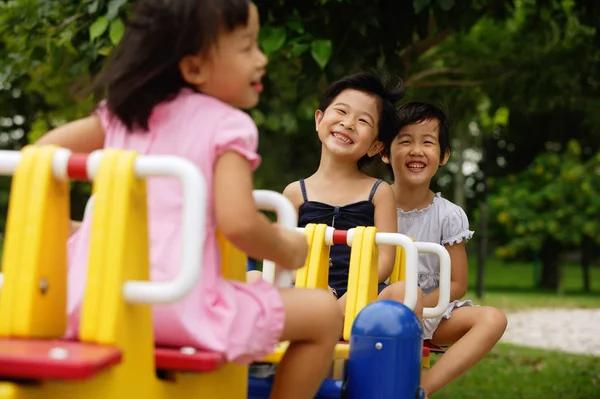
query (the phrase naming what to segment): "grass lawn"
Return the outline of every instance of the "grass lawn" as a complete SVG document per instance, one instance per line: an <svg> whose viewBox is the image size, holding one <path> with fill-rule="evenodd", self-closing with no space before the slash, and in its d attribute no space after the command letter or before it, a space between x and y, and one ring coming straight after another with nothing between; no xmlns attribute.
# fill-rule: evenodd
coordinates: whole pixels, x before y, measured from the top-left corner
<svg viewBox="0 0 600 399"><path fill-rule="evenodd" d="M591 268L591 278L592 292L584 294L580 267L578 265L566 264L562 266L562 280L563 294L537 290L534 286L534 279L533 264L526 262L514 262L506 263L494 258L489 258L486 262L484 277L485 286L483 299L476 299L475 291L477 271L476 259L472 256L469 260L469 291L466 296L475 300L478 304L495 306L507 310L541 307L567 307L600 308L600 267Z"/></svg>
<svg viewBox="0 0 600 399"><path fill-rule="evenodd" d="M481 398L490 399L520 398L525 399L600 399L600 357L585 356L517 346L501 342L485 359L434 396L435 399L448 399L452 398L469 399ZM478 304L495 306L510 311L527 308L569 307L600 308L600 268L593 268L591 277L592 293L583 293L581 271L577 265L563 265L562 272L563 295L535 289L533 267L532 263L522 262L505 263L493 258L486 261L484 298L478 300L475 295L476 263L473 256L470 260L469 281L469 291L465 297L474 299ZM433 355L434 362L440 355Z"/></svg>
<svg viewBox="0 0 600 399"><path fill-rule="evenodd" d="M478 398L493 399L596 399L600 398L600 357L594 357L566 354L550 351L518 347L507 344L499 344L485 359L464 375L460 377L434 396L435 399L474 399ZM437 354L433 358L439 358Z"/></svg>

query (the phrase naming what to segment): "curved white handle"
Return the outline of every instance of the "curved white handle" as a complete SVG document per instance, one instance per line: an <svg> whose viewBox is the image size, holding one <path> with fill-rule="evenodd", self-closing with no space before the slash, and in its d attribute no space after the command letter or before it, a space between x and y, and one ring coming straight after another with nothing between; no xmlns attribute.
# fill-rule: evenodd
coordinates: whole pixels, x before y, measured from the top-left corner
<svg viewBox="0 0 600 399"><path fill-rule="evenodd" d="M292 203L283 195L274 191L266 190L253 190L253 197L257 208L275 212L277 217L278 222L286 228L294 230L297 226L297 213ZM277 281L275 281L276 267L272 261L265 259L263 262L263 279L275 284L280 287L290 287L292 284L292 273L288 270L280 270L277 274Z"/></svg>
<svg viewBox="0 0 600 399"><path fill-rule="evenodd" d="M132 281L125 282L123 289L125 299L130 302L156 304L173 302L182 298L190 292L196 284L201 282L201 264L204 247L206 207L206 184L204 178L194 164L182 158L173 156L164 156L142 155L135 158L135 172L138 177L161 176L177 177L182 183L183 201L182 208L182 245L180 251L180 264L178 273L173 280L164 282ZM0 175L13 175L21 158L21 151L5 151L0 151ZM71 154L69 150L58 148L53 159L53 173L56 178L67 179L67 166ZM99 150L89 154L87 161L88 176L93 180L99 166L103 151ZM93 205L93 197L86 207L86 213L90 211ZM3 277L0 273L0 287L3 281Z"/></svg>
<svg viewBox="0 0 600 399"><path fill-rule="evenodd" d="M429 253L437 255L439 259L440 270L439 293L438 302L435 308L425 307L423 311L423 318L435 318L440 316L447 310L450 300L451 261L448 251L441 245L429 242L415 242L416 246L419 253Z"/></svg>
<svg viewBox="0 0 600 399"><path fill-rule="evenodd" d="M138 156L135 161L135 172L138 177L161 176L175 177L181 181L183 198L182 205L181 240L179 271L173 280L159 282L137 281L128 281L124 283L123 294L127 301L140 303L159 304L174 302L186 296L196 284L201 284L202 276L202 264L205 235L206 201L207 196L205 179L196 166L188 160L176 156L150 155L146 156Z"/></svg>
<svg viewBox="0 0 600 399"><path fill-rule="evenodd" d="M406 272L405 279L405 295L403 304L412 310L415 308L418 297L418 293L417 289L418 285L418 251L415 242L407 236L399 233L376 233L376 238L375 240L377 245L388 245L399 246L403 248L405 252L405 268Z"/></svg>

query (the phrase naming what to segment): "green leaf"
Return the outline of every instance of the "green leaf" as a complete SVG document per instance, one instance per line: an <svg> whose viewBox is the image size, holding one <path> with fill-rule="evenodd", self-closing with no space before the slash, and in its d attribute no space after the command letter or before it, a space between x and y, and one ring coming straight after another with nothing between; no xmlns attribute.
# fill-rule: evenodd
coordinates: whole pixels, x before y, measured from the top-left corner
<svg viewBox="0 0 600 399"><path fill-rule="evenodd" d="M291 53L292 56L297 58L307 51L310 47L310 45L308 44L301 43L297 43L292 46Z"/></svg>
<svg viewBox="0 0 600 399"><path fill-rule="evenodd" d="M413 0L413 5L415 12L415 14L418 14L429 5L431 0Z"/></svg>
<svg viewBox="0 0 600 399"><path fill-rule="evenodd" d="M266 27L261 30L261 46L265 54L269 55L279 50L284 44L286 40L286 32L285 28L281 27Z"/></svg>
<svg viewBox="0 0 600 399"><path fill-rule="evenodd" d="M261 110L255 108L250 111L250 114L255 123L258 127L260 127L265 124L266 120L264 113L260 111Z"/></svg>
<svg viewBox="0 0 600 399"><path fill-rule="evenodd" d="M455 1L453 0L437 0L438 3L441 9L445 11L449 11L454 5Z"/></svg>
<svg viewBox="0 0 600 399"><path fill-rule="evenodd" d="M508 124L509 114L509 109L505 107L500 107L496 112L493 118L493 121L495 125L500 126L505 126Z"/></svg>
<svg viewBox="0 0 600 399"><path fill-rule="evenodd" d="M111 22L109 32L109 36L112 44L116 46L120 41L121 40L124 33L125 28L124 24L120 18L117 19Z"/></svg>
<svg viewBox="0 0 600 399"><path fill-rule="evenodd" d="M331 56L332 52L332 42L329 40L318 39L320 40L314 40L311 44L311 54L316 63L318 64L321 69L324 69L328 62Z"/></svg>
<svg viewBox="0 0 600 399"><path fill-rule="evenodd" d="M107 15L106 16L109 21L113 20L118 16L120 8L125 4L126 4L127 0L111 0L108 5Z"/></svg>
<svg viewBox="0 0 600 399"><path fill-rule="evenodd" d="M286 23L287 27L299 33L304 33L304 28L301 21L299 20L291 20Z"/></svg>
<svg viewBox="0 0 600 399"><path fill-rule="evenodd" d="M94 14L98 10L99 2L98 0L94 0L88 7L88 11L90 14Z"/></svg>
<svg viewBox="0 0 600 399"><path fill-rule="evenodd" d="M93 22L89 29L90 41L93 41L104 33L108 27L108 20L105 16L101 16Z"/></svg>
<svg viewBox="0 0 600 399"><path fill-rule="evenodd" d="M105 46L97 50L97 53L103 56L108 56L112 50L112 47L108 46Z"/></svg>
<svg viewBox="0 0 600 399"><path fill-rule="evenodd" d="M74 31L68 29L64 29L59 35L58 45L62 45L70 42L73 36L74 32Z"/></svg>

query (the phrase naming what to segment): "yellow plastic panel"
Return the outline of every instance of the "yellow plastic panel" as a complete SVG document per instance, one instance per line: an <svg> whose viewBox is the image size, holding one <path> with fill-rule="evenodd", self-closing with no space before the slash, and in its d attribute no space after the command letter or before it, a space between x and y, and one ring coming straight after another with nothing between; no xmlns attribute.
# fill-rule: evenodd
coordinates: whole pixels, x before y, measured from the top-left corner
<svg viewBox="0 0 600 399"><path fill-rule="evenodd" d="M362 244L363 236L365 232L365 227L360 226L355 228L352 244L350 258L348 281L348 286L346 294L346 304L344 325L343 336L344 340L349 340L351 330L354 319L357 298L361 263Z"/></svg>
<svg viewBox="0 0 600 399"><path fill-rule="evenodd" d="M66 243L69 225L69 187L67 182L55 179L52 172L52 162L56 147L52 146L30 146L23 149L21 160L15 172L11 188L2 266L5 279L0 298L0 334L5 336L48 338L63 336L66 326L66 282L67 252Z"/></svg>
<svg viewBox="0 0 600 399"><path fill-rule="evenodd" d="M347 342L350 338L351 330L354 320L360 311L368 304L377 299L378 267L378 249L375 243L375 236L377 231L375 227L356 227L352 245L349 275L348 289L346 294L347 298L345 315L343 337Z"/></svg>
<svg viewBox="0 0 600 399"><path fill-rule="evenodd" d="M289 341L285 341L278 344L275 351L265 357L262 361L268 363L279 363L283 357L289 345ZM333 360L347 360L349 357L349 342L339 342L335 347L334 353Z"/></svg>
<svg viewBox="0 0 600 399"><path fill-rule="evenodd" d="M396 247L396 250L394 268L392 273L390 276L390 284L401 281L405 281L405 272L406 274L405 265L406 260L405 257L405 250L401 247Z"/></svg>
<svg viewBox="0 0 600 399"><path fill-rule="evenodd" d="M312 254L313 237L316 229L316 224L307 224L304 229L304 233L307 239L307 243L309 246L309 250L306 262L304 266L295 272L295 287L301 288L305 288L307 286L308 272L309 268L311 264Z"/></svg>
<svg viewBox="0 0 600 399"><path fill-rule="evenodd" d="M85 342L92 342L117 346L124 351L123 362L117 367L113 382L131 386L131 389L122 388L133 396L137 395L137 382L149 383L149 379L154 377L153 353L154 347L150 305L126 303L123 296L123 284L129 280L149 280L149 263L146 182L135 177L134 166L136 154L130 151L106 150L102 158L94 184L96 193L91 235L88 274L85 298L83 303L80 330L80 339Z"/></svg>
<svg viewBox="0 0 600 399"><path fill-rule="evenodd" d="M217 238L221 254L222 276L227 279L246 282L247 258L246 253L244 253L228 241L222 233L217 232Z"/></svg>
<svg viewBox="0 0 600 399"><path fill-rule="evenodd" d="M325 224L317 224L314 233L310 249L310 255L307 270L307 279L306 288L317 288L327 290L328 286L329 260L329 247L325 242L325 234L328 226Z"/></svg>

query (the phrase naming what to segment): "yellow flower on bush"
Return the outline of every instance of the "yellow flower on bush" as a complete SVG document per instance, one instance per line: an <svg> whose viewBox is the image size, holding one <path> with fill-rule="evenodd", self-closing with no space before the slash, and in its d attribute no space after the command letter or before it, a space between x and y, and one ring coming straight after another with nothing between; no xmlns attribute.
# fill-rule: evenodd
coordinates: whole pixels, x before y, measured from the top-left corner
<svg viewBox="0 0 600 399"><path fill-rule="evenodd" d="M500 214L499 212L497 219L501 224L505 224L507 223L509 218L508 219L508 214L505 212L501 212Z"/></svg>

